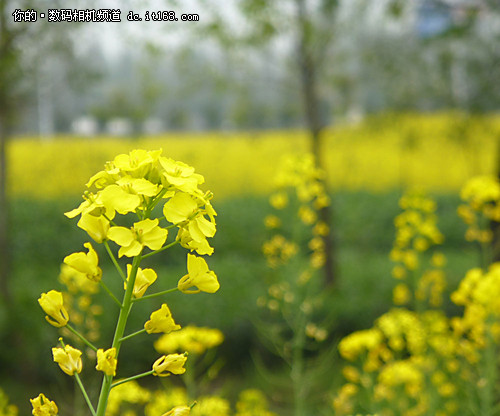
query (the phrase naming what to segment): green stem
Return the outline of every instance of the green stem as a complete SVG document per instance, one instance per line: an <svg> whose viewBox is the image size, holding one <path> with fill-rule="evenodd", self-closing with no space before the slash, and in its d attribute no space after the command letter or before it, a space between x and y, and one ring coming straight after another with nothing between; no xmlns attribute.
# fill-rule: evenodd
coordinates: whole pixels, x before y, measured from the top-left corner
<svg viewBox="0 0 500 416"><path fill-rule="evenodd" d="M75 329L69 324L67 324L66 327L73 333L81 339L86 345L92 349L92 350L97 351L97 348L91 343L79 332Z"/></svg>
<svg viewBox="0 0 500 416"><path fill-rule="evenodd" d="M116 387L121 384L128 382L147 376L151 375L155 372L152 370L145 372L128 378L118 381L112 384L111 387L112 388Z"/></svg>
<svg viewBox="0 0 500 416"><path fill-rule="evenodd" d="M102 214L102 215L112 226L116 226L116 225L113 220L111 220L108 216L107 218L106 214Z"/></svg>
<svg viewBox="0 0 500 416"><path fill-rule="evenodd" d="M78 373L75 372L74 375L75 379L77 382L88 406L93 416L96 416L96 411L95 411L91 402L86 391L80 378L78 374Z"/></svg>
<svg viewBox="0 0 500 416"><path fill-rule="evenodd" d="M127 281L126 289L123 300L112 344L112 348L116 348L116 358L118 359L119 352L121 344L121 339L123 336L128 318L132 305L133 290L139 266L142 258L140 253L138 256L134 257L129 278ZM106 410L108 399L111 389L113 377L105 375L103 379L96 416L104 416Z"/></svg>
<svg viewBox="0 0 500 416"><path fill-rule="evenodd" d="M119 307L121 308L121 306L122 306L120 302L111 291L103 281L101 280L99 283L108 294Z"/></svg>
<svg viewBox="0 0 500 416"><path fill-rule="evenodd" d="M146 258L163 251L179 243L180 242L179 240L175 240L175 241L159 249L147 254L142 256L143 259Z"/></svg>
<svg viewBox="0 0 500 416"><path fill-rule="evenodd" d="M149 215L152 211L158 202L163 196L168 191L166 190L168 189L164 188L155 196L148 206L146 212L146 217L149 217Z"/></svg>
<svg viewBox="0 0 500 416"><path fill-rule="evenodd" d="M109 244L107 240L104 240L104 244L108 253L108 254L116 268L121 277L124 282L127 280L125 275L123 271L117 261L114 255L109 246Z"/></svg>
<svg viewBox="0 0 500 416"><path fill-rule="evenodd" d="M305 394L306 390L304 388L304 358L303 351L305 344L305 330L306 318L305 314L300 312L297 327L293 329L294 333L291 367L291 377L293 385L294 403L294 416L304 416L305 412Z"/></svg>
<svg viewBox="0 0 500 416"><path fill-rule="evenodd" d="M141 334L147 331L144 328L142 329L137 331L133 333L123 337L120 339L120 343L133 337Z"/></svg>
<svg viewBox="0 0 500 416"><path fill-rule="evenodd" d="M136 302L141 300L154 298L160 296L176 291L179 289L176 287L171 289L156 293L137 298L132 299L133 302Z"/></svg>

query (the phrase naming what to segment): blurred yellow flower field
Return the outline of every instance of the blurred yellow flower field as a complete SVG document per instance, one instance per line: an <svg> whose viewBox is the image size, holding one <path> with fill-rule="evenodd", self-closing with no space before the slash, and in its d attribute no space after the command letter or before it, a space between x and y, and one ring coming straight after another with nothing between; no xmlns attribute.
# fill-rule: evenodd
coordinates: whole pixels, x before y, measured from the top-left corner
<svg viewBox="0 0 500 416"><path fill-rule="evenodd" d="M51 198L63 195L77 195L83 190L81 184L117 152L125 153L135 148L154 149L161 148L172 158L185 161L203 173L212 190L219 198L247 194L261 194L271 192L273 185L272 180L277 163L283 154L304 153L309 150L306 131L289 131L201 133L173 133L155 137L128 139L101 137L90 138L60 137L45 141L33 138L20 138L12 141L8 149L9 173L9 191L12 196L25 196L40 198ZM357 126L340 126L326 130L324 134L324 159L331 187L337 189L382 191L400 186L418 186L427 190L446 191L457 191L467 179L475 175L493 173L497 155L496 141L500 131L500 117L466 117L459 114L446 114L390 116L372 118Z"/></svg>

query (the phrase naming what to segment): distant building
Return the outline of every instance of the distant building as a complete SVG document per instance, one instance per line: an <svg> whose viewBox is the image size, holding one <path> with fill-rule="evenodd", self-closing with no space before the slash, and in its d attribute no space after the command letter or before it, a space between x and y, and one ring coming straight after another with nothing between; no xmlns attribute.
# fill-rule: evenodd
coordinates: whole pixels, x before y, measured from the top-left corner
<svg viewBox="0 0 500 416"><path fill-rule="evenodd" d="M85 116L75 119L71 124L71 129L72 133L79 136L92 137L98 134L99 127L96 119L92 117Z"/></svg>
<svg viewBox="0 0 500 416"><path fill-rule="evenodd" d="M114 118L106 123L106 131L109 135L116 136L130 136L133 132L133 127L132 123L129 119L125 118Z"/></svg>

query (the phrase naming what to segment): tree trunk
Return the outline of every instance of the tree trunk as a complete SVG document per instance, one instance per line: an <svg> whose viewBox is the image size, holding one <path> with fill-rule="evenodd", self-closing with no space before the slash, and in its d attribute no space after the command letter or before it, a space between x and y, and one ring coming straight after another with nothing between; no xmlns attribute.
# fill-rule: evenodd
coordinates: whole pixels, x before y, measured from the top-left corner
<svg viewBox="0 0 500 416"><path fill-rule="evenodd" d="M7 193L7 159L6 155L7 141L8 136L6 127L4 117L0 116L0 295L1 299L8 308L11 303L10 291L8 282L11 269L11 251L9 241L9 207Z"/></svg>
<svg viewBox="0 0 500 416"><path fill-rule="evenodd" d="M490 229L492 233L491 250L491 263L500 262L500 222L495 221L491 219L490 224ZM497 139L497 150L496 171L497 178L500 182L500 136Z"/></svg>
<svg viewBox="0 0 500 416"><path fill-rule="evenodd" d="M298 28L299 32L298 47L298 61L300 72L303 102L305 113L307 126L310 136L311 151L315 158L317 166L326 172L326 165L323 156L322 134L323 126L320 118L319 107L319 99L317 91L316 82L317 66L312 55L310 40L310 32L311 28L308 18L304 0L296 0L298 19ZM321 220L329 226L329 230L327 234L323 236L323 240L325 249L325 256L324 275L325 285L329 286L335 284L336 270L336 266L333 235L331 230L332 216L333 216L331 206L321 208L319 214ZM326 176L323 180L324 188L328 189Z"/></svg>

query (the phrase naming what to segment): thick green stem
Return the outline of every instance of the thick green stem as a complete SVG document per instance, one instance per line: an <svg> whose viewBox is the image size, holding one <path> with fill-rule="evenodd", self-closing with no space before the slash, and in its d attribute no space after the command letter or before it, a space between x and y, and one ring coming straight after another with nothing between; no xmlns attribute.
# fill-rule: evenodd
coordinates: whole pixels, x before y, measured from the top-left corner
<svg viewBox="0 0 500 416"><path fill-rule="evenodd" d="M138 256L134 257L131 270L123 300L112 344L112 348L116 348L116 358L118 359L121 343L129 315L132 305L132 300L133 290L138 270L141 260L141 253ZM96 416L104 416L106 410L108 398L111 390L113 377L105 375L103 379Z"/></svg>

